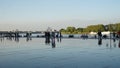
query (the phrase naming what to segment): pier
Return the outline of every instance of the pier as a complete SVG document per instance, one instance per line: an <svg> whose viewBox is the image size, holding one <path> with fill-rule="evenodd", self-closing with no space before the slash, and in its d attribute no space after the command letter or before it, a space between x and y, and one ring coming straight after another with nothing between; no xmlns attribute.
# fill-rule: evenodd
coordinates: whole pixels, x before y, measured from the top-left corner
<svg viewBox="0 0 120 68"><path fill-rule="evenodd" d="M29 37L33 35L33 34L37 34L36 38L37 37L45 37L45 32L47 31L0 31L0 37ZM59 31L55 31L55 33L59 33Z"/></svg>

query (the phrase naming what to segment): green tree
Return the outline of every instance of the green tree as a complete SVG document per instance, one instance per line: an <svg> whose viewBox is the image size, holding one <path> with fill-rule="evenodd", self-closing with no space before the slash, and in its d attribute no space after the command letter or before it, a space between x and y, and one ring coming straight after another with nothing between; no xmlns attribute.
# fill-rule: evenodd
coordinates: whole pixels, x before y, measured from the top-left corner
<svg viewBox="0 0 120 68"><path fill-rule="evenodd" d="M82 33L83 32L83 28L77 28L76 31Z"/></svg>
<svg viewBox="0 0 120 68"><path fill-rule="evenodd" d="M75 27L68 26L70 27L67 27L66 31L69 33L73 33L76 29Z"/></svg>
<svg viewBox="0 0 120 68"><path fill-rule="evenodd" d="M115 29L116 31L120 31L120 23L116 23L115 25Z"/></svg>
<svg viewBox="0 0 120 68"><path fill-rule="evenodd" d="M60 28L60 32L65 33L66 33L66 30L62 28L61 30Z"/></svg>
<svg viewBox="0 0 120 68"><path fill-rule="evenodd" d="M93 31L96 32L99 30L104 31L105 29L104 30L104 25L103 24L99 24L97 25L93 25L87 26L86 31L89 32Z"/></svg>
<svg viewBox="0 0 120 68"><path fill-rule="evenodd" d="M63 33L67 33L71 34L75 33L73 34L84 33L88 33L92 31L97 32L99 31L97 30L105 31L106 30L105 25L101 24L97 24L99 25L90 25L85 28L77 28L77 29L74 27L70 26L65 29L63 29L59 30ZM117 31L115 32L120 31L120 23L115 23L117 24L109 24L107 25L108 29L108 31Z"/></svg>

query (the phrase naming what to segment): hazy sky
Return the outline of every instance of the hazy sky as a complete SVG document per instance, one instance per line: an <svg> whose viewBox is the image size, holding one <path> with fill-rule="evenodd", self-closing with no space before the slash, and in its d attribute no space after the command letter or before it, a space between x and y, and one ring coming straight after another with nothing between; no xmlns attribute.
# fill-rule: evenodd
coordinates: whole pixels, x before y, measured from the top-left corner
<svg viewBox="0 0 120 68"><path fill-rule="evenodd" d="M82 27L86 27L88 25L102 24L106 24L120 22L120 0L0 0L0 30L13 30L17 29L22 30L45 30L49 27L51 27L55 29L65 28L68 26Z"/></svg>

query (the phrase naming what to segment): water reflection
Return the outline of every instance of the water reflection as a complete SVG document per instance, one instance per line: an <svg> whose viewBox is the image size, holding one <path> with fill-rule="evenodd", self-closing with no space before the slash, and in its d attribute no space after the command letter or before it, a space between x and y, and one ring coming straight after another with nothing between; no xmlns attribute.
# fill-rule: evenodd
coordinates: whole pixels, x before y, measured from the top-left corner
<svg viewBox="0 0 120 68"><path fill-rule="evenodd" d="M119 42L118 46L120 49L120 39Z"/></svg>
<svg viewBox="0 0 120 68"><path fill-rule="evenodd" d="M98 42L98 43L97 47L98 45L101 46L102 44L102 47L106 47L111 49L114 48L120 48L120 40L116 40L116 42L115 42L111 40L111 41L110 43L110 39L104 40L106 39L100 39L97 41L98 40L94 41L95 42L93 43ZM44 41L44 37L42 41L44 42L41 42L47 44L45 45L50 45L51 48L56 48L56 45L60 42L61 38L59 37L54 37L57 36L53 33L51 33L51 36L47 37L46 36ZM0 38L1 43L2 42L7 40L12 42L13 41L18 42L16 43L20 42L22 42L20 41L24 39L25 42L30 42L28 41L32 42L34 42L30 40L35 40L33 38L29 37L24 38L18 37L6 37L4 38ZM89 42L87 39L85 42ZM80 40L79 43L80 45L80 42L83 40ZM89 39L92 40L94 39ZM59 38L59 42L58 40ZM72 42L71 40L70 42ZM79 39L78 38L78 40L79 40ZM39 43L40 43L40 42L39 41ZM66 43L67 43L67 42L66 41ZM61 42L61 44L62 44L62 43Z"/></svg>
<svg viewBox="0 0 120 68"><path fill-rule="evenodd" d="M52 40L51 44L52 42L52 48L55 48L56 46L55 42L55 38L50 39Z"/></svg>
<svg viewBox="0 0 120 68"><path fill-rule="evenodd" d="M117 33L113 32L113 42L117 41L116 40L116 34Z"/></svg>
<svg viewBox="0 0 120 68"><path fill-rule="evenodd" d="M37 68L53 68L58 67L62 68L62 65L63 67L64 68L76 68L76 65L78 68L99 68L106 68L105 66L109 65L112 66L118 65L119 61L119 56L120 56L119 52L120 48L119 50L118 48L111 51L107 50L105 45L107 42L108 46L109 47L110 47L109 42L109 40L102 40L102 46L100 47L97 45L96 44L98 41L98 39L90 39L86 40L74 39L63 39L63 42L60 44L57 44L57 39L55 38L50 39L50 45L52 46L46 46L45 43L45 38L32 38L32 43L25 42L27 38L19 38L20 45L19 43L17 47L17 44L13 42L9 43L5 42L8 43L3 46L1 46L5 43L1 43L0 48L1 55L0 53L1 60L0 65L4 67L1 68L17 68L18 65L19 66L22 68L35 68L35 66L39 65L39 67ZM116 45L117 48L119 43L119 41L116 41L116 43L111 43ZM13 60L14 62L15 60L15 64L11 64ZM110 67L113 68L120 68L118 67ZM97 64L100 64L100 66L97 66ZM116 60L113 62L114 58ZM21 63L26 63L24 64L19 64ZM89 67L84 67L85 66L89 65L87 66ZM63 66L64 64L67 66ZM6 41L6 37L5 40L3 41ZM55 45L59 45L60 46L57 46ZM13 37L12 40L14 40ZM38 44L41 43L43 44ZM12 46L7 46L10 45ZM93 66L91 67L90 67L89 66ZM53 50L52 48L53 46ZM57 60L57 64L56 62ZM14 67L15 65L16 67ZM58 48L55 48L56 47ZM5 62L2 62L3 61ZM76 63L73 63L74 62ZM47 64L49 65L46 65Z"/></svg>
<svg viewBox="0 0 120 68"><path fill-rule="evenodd" d="M98 39L98 45L102 45L102 39Z"/></svg>
<svg viewBox="0 0 120 68"><path fill-rule="evenodd" d="M55 32L52 32L51 35L51 40L52 48L55 48L56 44L55 43Z"/></svg>
<svg viewBox="0 0 120 68"><path fill-rule="evenodd" d="M55 48L56 46L56 41L54 40L57 40L57 42L61 42L61 36L62 38L61 32L51 31L53 32L48 31L46 32L45 33L45 44L47 45L51 43L52 48Z"/></svg>
<svg viewBox="0 0 120 68"><path fill-rule="evenodd" d="M6 37L4 38L0 38L0 40L2 43L5 39L6 40L12 41L19 42L20 37ZM26 41L28 42L29 41L33 39L30 37L26 37Z"/></svg>
<svg viewBox="0 0 120 68"><path fill-rule="evenodd" d="M19 42L19 37L8 37L5 39L12 41Z"/></svg>
<svg viewBox="0 0 120 68"><path fill-rule="evenodd" d="M107 43L106 46L107 47L110 45Z"/></svg>
<svg viewBox="0 0 120 68"><path fill-rule="evenodd" d="M106 43L106 47L111 49L114 48L118 48L116 47L120 48L120 41L119 39L117 43L117 39L115 43L114 40L112 43L111 41L108 43Z"/></svg>
<svg viewBox="0 0 120 68"><path fill-rule="evenodd" d="M4 41L4 38L0 37L0 40L1 42Z"/></svg>
<svg viewBox="0 0 120 68"><path fill-rule="evenodd" d="M14 41L19 42L19 38L18 37L14 39L16 40Z"/></svg>
<svg viewBox="0 0 120 68"><path fill-rule="evenodd" d="M45 44L47 45L51 45L52 48L55 48L56 46L56 40L57 42L61 42L61 39L60 34L57 38L54 32L48 33L50 32L46 32L45 35ZM25 39L25 42L27 42L31 41L33 37L0 37L0 42L7 41L8 39L9 43L11 41L12 42L13 41L19 43L17 42L22 42L20 41ZM59 40L60 41L58 41L58 40ZM43 41L43 43L44 43L44 42Z"/></svg>
<svg viewBox="0 0 120 68"><path fill-rule="evenodd" d="M26 40L27 42L32 40L32 38L31 37L27 37Z"/></svg>
<svg viewBox="0 0 120 68"><path fill-rule="evenodd" d="M62 38L61 32L59 33L58 31L56 36L57 42L61 42L61 36Z"/></svg>

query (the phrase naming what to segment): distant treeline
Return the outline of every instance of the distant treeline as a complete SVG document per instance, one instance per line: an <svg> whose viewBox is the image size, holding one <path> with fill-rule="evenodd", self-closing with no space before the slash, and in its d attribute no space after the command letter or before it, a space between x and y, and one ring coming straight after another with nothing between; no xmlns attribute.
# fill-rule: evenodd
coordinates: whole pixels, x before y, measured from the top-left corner
<svg viewBox="0 0 120 68"><path fill-rule="evenodd" d="M60 31L65 34L79 34L88 33L92 31L94 32L98 32L98 30L105 31L112 31L110 32L116 31L114 32L120 31L120 23L115 23L117 24L111 24L105 25L101 24L95 25L90 25L85 28L80 28L82 27L77 28L73 26L68 26L65 30L63 27Z"/></svg>

